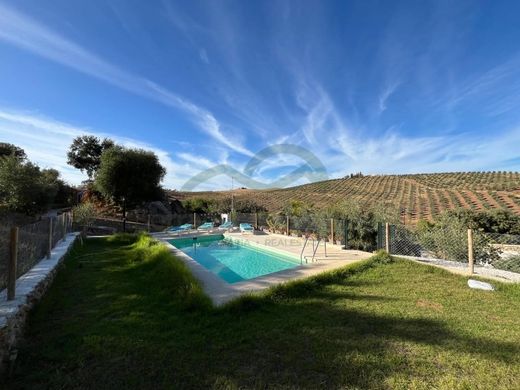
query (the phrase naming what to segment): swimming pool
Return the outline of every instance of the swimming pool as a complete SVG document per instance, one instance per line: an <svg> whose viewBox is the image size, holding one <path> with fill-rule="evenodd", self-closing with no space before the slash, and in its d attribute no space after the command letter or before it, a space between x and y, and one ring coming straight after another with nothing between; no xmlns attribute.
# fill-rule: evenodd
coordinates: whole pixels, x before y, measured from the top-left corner
<svg viewBox="0 0 520 390"><path fill-rule="evenodd" d="M228 283L235 283L276 272L283 270L294 268L300 265L298 259L248 245L244 245L237 241L225 238L222 234L217 236L203 236L168 240L170 243L196 261L210 271L215 274Z"/></svg>

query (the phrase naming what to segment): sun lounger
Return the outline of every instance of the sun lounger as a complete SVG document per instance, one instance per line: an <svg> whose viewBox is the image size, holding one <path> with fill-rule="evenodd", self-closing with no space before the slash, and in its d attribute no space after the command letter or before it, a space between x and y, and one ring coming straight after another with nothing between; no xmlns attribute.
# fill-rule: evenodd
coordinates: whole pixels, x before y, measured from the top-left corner
<svg viewBox="0 0 520 390"><path fill-rule="evenodd" d="M207 222L201 225L196 229L199 231L211 231L214 227L214 223L212 222Z"/></svg>
<svg viewBox="0 0 520 390"><path fill-rule="evenodd" d="M248 223L241 223L239 226L241 234L242 233L247 233L254 234L254 229L252 225Z"/></svg>
<svg viewBox="0 0 520 390"><path fill-rule="evenodd" d="M229 221L222 224L218 227L218 230L229 230L233 228L233 223L230 221Z"/></svg>
<svg viewBox="0 0 520 390"><path fill-rule="evenodd" d="M184 225L177 226L173 226L169 228L166 229L167 232L183 232L191 230L193 227L193 225L191 224L182 224Z"/></svg>

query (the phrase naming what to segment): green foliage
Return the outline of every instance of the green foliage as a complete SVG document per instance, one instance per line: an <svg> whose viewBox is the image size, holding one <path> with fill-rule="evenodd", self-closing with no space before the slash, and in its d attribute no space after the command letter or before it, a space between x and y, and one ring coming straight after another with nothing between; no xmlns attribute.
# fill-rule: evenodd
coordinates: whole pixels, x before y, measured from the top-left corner
<svg viewBox="0 0 520 390"><path fill-rule="evenodd" d="M191 198L181 201L182 205L187 212L192 213L208 213L211 209L214 202L210 200L202 198Z"/></svg>
<svg viewBox="0 0 520 390"><path fill-rule="evenodd" d="M398 219L398 214L392 206L373 206L367 205L360 201L352 199L349 199L329 207L325 212L325 214L342 221L340 227L337 231L338 239L342 238L344 229L343 225L344 221L348 221L348 248L369 251L374 251L377 246L378 222L391 222Z"/></svg>
<svg viewBox="0 0 520 390"><path fill-rule="evenodd" d="M94 136L84 135L75 138L72 143L67 154L68 160L68 164L76 168L86 172L90 180L92 179L100 166L102 153L115 145L113 141L106 138L102 140Z"/></svg>
<svg viewBox="0 0 520 390"><path fill-rule="evenodd" d="M291 216L300 217L310 214L312 208L313 207L305 202L298 200L292 200L288 202L287 202L283 208L282 210L283 214Z"/></svg>
<svg viewBox="0 0 520 390"><path fill-rule="evenodd" d="M13 156L19 160L22 161L26 159L27 157L25 151L21 148L15 145L8 143L0 142L0 158L9 156Z"/></svg>
<svg viewBox="0 0 520 390"><path fill-rule="evenodd" d="M394 260L390 254L384 250L378 250L375 254L371 259L374 263L379 264L388 264L393 262Z"/></svg>
<svg viewBox="0 0 520 390"><path fill-rule="evenodd" d="M0 202L9 210L21 212L31 215L47 209L53 201L58 191L59 186L64 184L59 178L59 172L51 169L47 170L41 170L37 165L20 159L14 155L11 155L0 158Z"/></svg>
<svg viewBox="0 0 520 390"><path fill-rule="evenodd" d="M102 195L119 203L126 201L126 204L131 206L139 204L143 202L157 200L162 198L162 191L160 184L166 172L164 167L160 163L157 157L154 153L140 149L128 149L116 146L108 149L103 152L98 170L96 176L95 185Z"/></svg>
<svg viewBox="0 0 520 390"><path fill-rule="evenodd" d="M417 227L417 237L422 246L431 253L432 257L463 262L468 262L468 245L467 232L468 226L467 222L458 215L451 213L445 213L433 223L424 223ZM500 250L493 246L490 238L487 235L474 231L474 258L477 263L491 263L499 259Z"/></svg>
<svg viewBox="0 0 520 390"><path fill-rule="evenodd" d="M275 232L284 232L286 229L286 217L280 214L269 214L266 220L267 225L270 231Z"/></svg>
<svg viewBox="0 0 520 390"><path fill-rule="evenodd" d="M478 211L466 209L449 210L444 214L459 220L467 227L480 230L487 233L513 234L520 235L520 217L507 210L498 209L485 211ZM442 214L439 218L443 218Z"/></svg>
<svg viewBox="0 0 520 390"><path fill-rule="evenodd" d="M492 264L494 268L500 269L513 272L520 273L520 255L515 255L513 256L512 256L496 259Z"/></svg>
<svg viewBox="0 0 520 390"><path fill-rule="evenodd" d="M181 202L186 212L193 213L229 213L231 210L231 197L228 197L220 199L215 199L199 197L186 199ZM233 205L234 211L240 213L252 213L261 211L265 211L265 207L261 206L253 200L249 199L243 200L234 200Z"/></svg>
<svg viewBox="0 0 520 390"><path fill-rule="evenodd" d="M93 223L97 216L97 211L94 205L90 202L86 202L78 205L73 208L74 222L82 226L86 227L90 227Z"/></svg>

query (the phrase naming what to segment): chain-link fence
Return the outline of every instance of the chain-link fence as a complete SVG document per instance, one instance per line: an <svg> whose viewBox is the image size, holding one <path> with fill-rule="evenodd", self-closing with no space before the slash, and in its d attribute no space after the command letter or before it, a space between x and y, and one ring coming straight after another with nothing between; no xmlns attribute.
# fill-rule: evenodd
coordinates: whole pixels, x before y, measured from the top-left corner
<svg viewBox="0 0 520 390"><path fill-rule="evenodd" d="M46 218L34 223L25 225L18 228L16 276L20 277L32 268L34 265L48 254L50 248L53 248L65 235L71 231L72 225L72 219L70 213L64 213L56 217ZM11 258L11 231L14 226L0 226L0 289L4 289L7 285L8 277L9 262Z"/></svg>
<svg viewBox="0 0 520 390"><path fill-rule="evenodd" d="M391 254L405 256L411 256L419 259L442 260L468 264L470 259L470 252L473 257L474 264L498 269L520 273L520 236L516 235L484 233L473 229L469 235L468 229L460 226L444 225L421 229L409 226L399 225L382 225L379 230L379 248L388 249Z"/></svg>
<svg viewBox="0 0 520 390"><path fill-rule="evenodd" d="M483 234L484 238L494 250L493 256L491 260L491 265L495 268L513 272L520 273L520 235L501 234L490 233L486 234Z"/></svg>
<svg viewBox="0 0 520 390"><path fill-rule="evenodd" d="M468 262L468 250L467 231L459 230L448 227L444 227L421 232L408 226L400 225L389 225L385 230L383 241L383 248L388 248L391 254L407 256L464 262ZM387 244L387 236L390 242ZM388 234L385 232L388 228Z"/></svg>

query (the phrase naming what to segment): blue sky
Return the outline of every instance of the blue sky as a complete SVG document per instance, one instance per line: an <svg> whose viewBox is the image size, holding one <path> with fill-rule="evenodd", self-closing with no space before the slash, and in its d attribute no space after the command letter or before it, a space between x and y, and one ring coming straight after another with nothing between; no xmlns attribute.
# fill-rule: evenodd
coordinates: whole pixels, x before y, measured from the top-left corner
<svg viewBox="0 0 520 390"><path fill-rule="evenodd" d="M306 147L323 162L331 178L359 171L372 174L488 170L519 170L520 120L520 3L513 1L379 1L101 1L57 0L44 2L20 0L8 2L0 0L0 139L25 147L30 159L43 166L57 168L73 184L86 178L66 164L65 151L75 135L87 133L111 137L121 144L155 150L168 171L164 186L179 189L190 177L217 164L227 164L241 171L255 153L272 144L287 143ZM254 179L269 183L303 162L298 157L284 154L269 158L254 174ZM222 175L199 188L230 188L230 179Z"/></svg>

